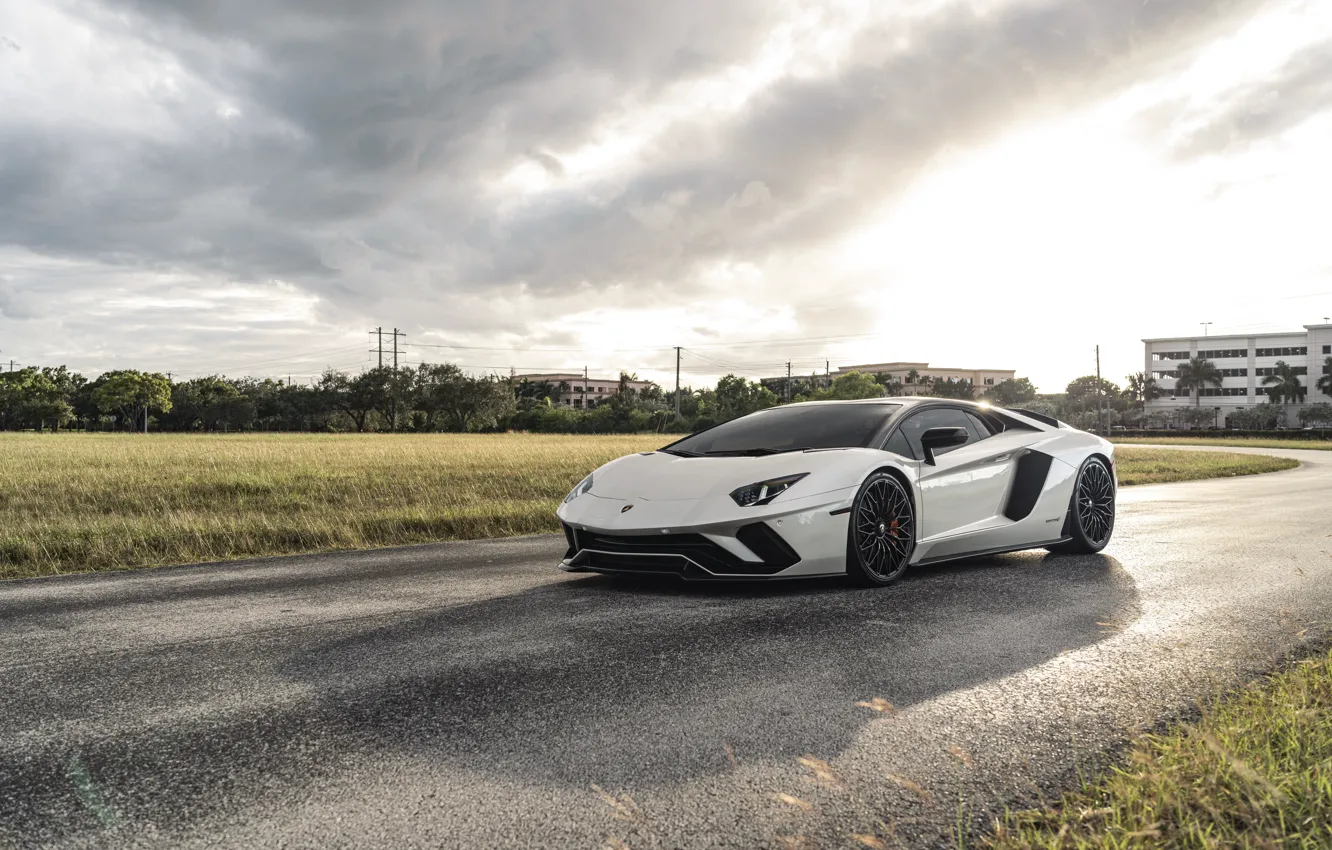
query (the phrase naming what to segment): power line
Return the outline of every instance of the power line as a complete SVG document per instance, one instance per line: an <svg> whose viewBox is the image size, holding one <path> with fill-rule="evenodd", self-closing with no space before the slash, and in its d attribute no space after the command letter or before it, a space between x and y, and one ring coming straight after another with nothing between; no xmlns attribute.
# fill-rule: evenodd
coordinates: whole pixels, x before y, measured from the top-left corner
<svg viewBox="0 0 1332 850"><path fill-rule="evenodd" d="M409 343L404 345L421 348L507 352L591 353L596 352L616 353L638 351L662 351L673 350L677 346L669 345L647 345L630 348L599 348L595 349L581 348L537 347L502 347L433 343ZM827 342L858 339L881 338L884 334L873 333L796 338L783 338L759 340L744 340L720 343L692 343L689 348L712 348L767 347L780 348L823 344Z"/></svg>
<svg viewBox="0 0 1332 850"><path fill-rule="evenodd" d="M689 349L683 349L693 356L710 364L721 368L734 369L742 371L760 371L785 368L788 361L756 362L741 363L716 359ZM819 365L827 363L822 359L817 361L790 361L795 366L815 368Z"/></svg>
<svg viewBox="0 0 1332 850"><path fill-rule="evenodd" d="M740 341L728 343L697 343L690 346L692 348L709 348L759 347L770 346L776 348L780 347L816 345L832 341L841 341L859 339L882 338L886 334L858 334L795 338L781 338L775 341L771 340L758 340Z"/></svg>
<svg viewBox="0 0 1332 850"><path fill-rule="evenodd" d="M594 350L586 348L542 348L520 347L496 347L417 343L404 343L404 347L408 347L499 352L552 353L587 353ZM616 353L632 351L666 350L674 347L670 346L650 347L651 346L621 349L595 349L595 351L602 351Z"/></svg>
<svg viewBox="0 0 1332 850"><path fill-rule="evenodd" d="M201 370L179 369L174 371L183 374L196 374L200 375L215 374L222 371L255 368L266 366L292 364L306 362L315 359L318 355L359 349L359 345L345 345L339 347L315 351L305 355L272 358L213 367L209 370Z"/></svg>

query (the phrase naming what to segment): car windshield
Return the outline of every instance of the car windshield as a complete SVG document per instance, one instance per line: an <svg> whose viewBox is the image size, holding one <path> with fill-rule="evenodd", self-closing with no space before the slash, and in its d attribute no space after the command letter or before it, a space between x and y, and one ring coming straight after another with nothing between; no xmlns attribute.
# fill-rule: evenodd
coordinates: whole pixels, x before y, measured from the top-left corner
<svg viewBox="0 0 1332 850"><path fill-rule="evenodd" d="M902 405L872 403L868 404L830 404L786 406L762 411L727 422L669 445L662 450L684 455L761 454L808 449L824 449L865 447Z"/></svg>

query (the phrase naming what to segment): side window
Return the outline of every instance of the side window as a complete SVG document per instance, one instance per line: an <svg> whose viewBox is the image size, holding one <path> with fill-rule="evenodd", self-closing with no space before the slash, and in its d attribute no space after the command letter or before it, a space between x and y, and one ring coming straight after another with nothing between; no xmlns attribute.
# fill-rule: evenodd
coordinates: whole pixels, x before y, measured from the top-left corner
<svg viewBox="0 0 1332 850"><path fill-rule="evenodd" d="M920 440L921 435L928 429L938 427L963 427L969 434L968 445L982 439L981 433L969 415L960 409L952 408L933 408L922 411L911 416L902 423L898 432L904 435L912 451L912 457L919 458L925 457ZM934 453L939 456L955 449L947 449Z"/></svg>
<svg viewBox="0 0 1332 850"><path fill-rule="evenodd" d="M967 416L972 421L980 440L988 437L1002 430L1002 428L995 428L985 418L967 411Z"/></svg>
<svg viewBox="0 0 1332 850"><path fill-rule="evenodd" d="M910 459L920 459L914 453L902 429L896 429L885 445L886 450L900 455Z"/></svg>

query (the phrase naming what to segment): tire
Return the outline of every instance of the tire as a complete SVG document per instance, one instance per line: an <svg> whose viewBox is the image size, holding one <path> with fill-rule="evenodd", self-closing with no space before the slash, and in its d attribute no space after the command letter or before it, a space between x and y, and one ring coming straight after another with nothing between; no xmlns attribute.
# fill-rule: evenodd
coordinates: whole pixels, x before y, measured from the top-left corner
<svg viewBox="0 0 1332 850"><path fill-rule="evenodd" d="M1116 489L1114 479L1104 461L1094 456L1086 459L1079 468L1065 523L1066 534L1071 538L1063 543L1048 547L1049 551L1062 554L1091 554L1103 550L1110 540L1114 530Z"/></svg>
<svg viewBox="0 0 1332 850"><path fill-rule="evenodd" d="M899 578L906 570L915 546L915 514L911 494L898 478L886 472L875 472L865 479L853 503L849 519L846 563L848 576L857 585L869 587L885 586Z"/></svg>

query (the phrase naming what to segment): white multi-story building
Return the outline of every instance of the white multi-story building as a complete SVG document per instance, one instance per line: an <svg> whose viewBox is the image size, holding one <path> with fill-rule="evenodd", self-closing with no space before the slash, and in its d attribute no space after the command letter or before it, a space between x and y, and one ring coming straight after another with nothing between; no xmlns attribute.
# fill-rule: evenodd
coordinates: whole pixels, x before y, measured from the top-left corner
<svg viewBox="0 0 1332 850"><path fill-rule="evenodd" d="M549 383L553 390L552 403L580 409L594 407L606 399L617 394L620 388L619 379L603 379L587 377L582 373L531 373L514 375L514 382L525 380L531 383ZM636 391L641 391L653 385L648 381L631 381L627 382L629 388Z"/></svg>
<svg viewBox="0 0 1332 850"><path fill-rule="evenodd" d="M1332 356L1332 324L1305 325L1302 332L1144 339L1144 372L1154 378L1166 395L1147 404L1148 412L1170 411L1195 404L1195 400L1188 391L1175 393L1179 366L1190 358L1201 357L1212 362L1222 373L1222 386L1203 388L1197 402L1216 411L1219 422L1234 412L1269 400L1263 380L1280 361L1295 367L1306 390L1306 401L1332 401L1320 396L1314 386L1328 356Z"/></svg>

